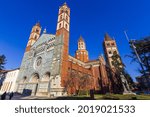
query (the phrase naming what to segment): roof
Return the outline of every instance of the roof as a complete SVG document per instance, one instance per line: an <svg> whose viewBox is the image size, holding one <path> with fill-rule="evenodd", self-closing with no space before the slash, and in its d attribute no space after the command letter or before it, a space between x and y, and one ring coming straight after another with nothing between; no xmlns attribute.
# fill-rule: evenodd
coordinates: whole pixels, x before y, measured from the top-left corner
<svg viewBox="0 0 150 117"><path fill-rule="evenodd" d="M81 35L78 41L79 42L84 42L84 40L82 36Z"/></svg>
<svg viewBox="0 0 150 117"><path fill-rule="evenodd" d="M84 63L87 63L96 62L100 60L98 59L94 60L90 60Z"/></svg>
<svg viewBox="0 0 150 117"><path fill-rule="evenodd" d="M17 69L7 70L0 70L0 73L5 73L17 70L21 69L19 68L15 68Z"/></svg>
<svg viewBox="0 0 150 117"><path fill-rule="evenodd" d="M0 70L0 73L5 73L9 72L9 70Z"/></svg>
<svg viewBox="0 0 150 117"><path fill-rule="evenodd" d="M37 21L36 26L42 27L41 26L39 22L38 23Z"/></svg>
<svg viewBox="0 0 150 117"><path fill-rule="evenodd" d="M58 8L64 7L62 6L66 6L69 10L70 9L67 3L65 1L64 4L63 4Z"/></svg>
<svg viewBox="0 0 150 117"><path fill-rule="evenodd" d="M67 6L68 7L67 3L65 1L64 4L61 6Z"/></svg>
<svg viewBox="0 0 150 117"><path fill-rule="evenodd" d="M106 33L104 37L104 41L111 41L114 40L110 37L108 33Z"/></svg>
<svg viewBox="0 0 150 117"><path fill-rule="evenodd" d="M67 5L67 3L65 1L63 5Z"/></svg>

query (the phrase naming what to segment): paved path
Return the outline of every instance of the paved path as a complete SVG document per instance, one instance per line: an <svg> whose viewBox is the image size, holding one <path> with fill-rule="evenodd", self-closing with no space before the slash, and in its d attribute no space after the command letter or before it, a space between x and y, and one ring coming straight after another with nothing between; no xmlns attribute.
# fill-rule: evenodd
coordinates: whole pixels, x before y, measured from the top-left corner
<svg viewBox="0 0 150 117"><path fill-rule="evenodd" d="M14 94L13 98L10 100L50 100L55 98L44 97L30 96L26 96L26 97L18 94ZM5 100L9 100L9 95L7 95ZM1 97L0 99L1 101Z"/></svg>

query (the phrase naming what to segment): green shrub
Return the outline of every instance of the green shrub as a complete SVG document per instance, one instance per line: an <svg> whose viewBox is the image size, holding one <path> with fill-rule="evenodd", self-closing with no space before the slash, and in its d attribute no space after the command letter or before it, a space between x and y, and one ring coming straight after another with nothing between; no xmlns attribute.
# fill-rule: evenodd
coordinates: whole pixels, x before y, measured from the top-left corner
<svg viewBox="0 0 150 117"><path fill-rule="evenodd" d="M137 100L137 97L133 96L135 97L131 97L131 100Z"/></svg>
<svg viewBox="0 0 150 117"><path fill-rule="evenodd" d="M88 94L89 96L89 91L85 90L80 90L79 93L79 95L87 95Z"/></svg>
<svg viewBox="0 0 150 117"><path fill-rule="evenodd" d="M119 100L121 98L110 95L105 95L101 98L107 100Z"/></svg>

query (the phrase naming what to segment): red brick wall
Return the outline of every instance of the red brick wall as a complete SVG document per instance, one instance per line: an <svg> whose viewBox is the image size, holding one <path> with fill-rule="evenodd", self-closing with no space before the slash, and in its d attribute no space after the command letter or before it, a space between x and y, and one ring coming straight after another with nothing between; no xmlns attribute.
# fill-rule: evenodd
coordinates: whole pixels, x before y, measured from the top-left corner
<svg viewBox="0 0 150 117"><path fill-rule="evenodd" d="M67 78L68 72L67 73L68 69L68 58L69 44L69 32L65 29L63 28L61 29L56 32L56 36L64 35L63 36L63 45L62 56L61 71L61 85L63 88L65 80Z"/></svg>
<svg viewBox="0 0 150 117"><path fill-rule="evenodd" d="M78 50L76 53L76 54L75 58L81 61L86 62L90 59L88 59L88 54L86 50ZM82 51L82 55L81 53ZM78 54L77 55L77 53L78 53Z"/></svg>

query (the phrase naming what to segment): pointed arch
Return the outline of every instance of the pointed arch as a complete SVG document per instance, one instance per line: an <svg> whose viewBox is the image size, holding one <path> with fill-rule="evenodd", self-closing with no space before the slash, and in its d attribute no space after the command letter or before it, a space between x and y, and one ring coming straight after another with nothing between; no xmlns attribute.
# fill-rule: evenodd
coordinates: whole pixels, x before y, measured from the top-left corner
<svg viewBox="0 0 150 117"><path fill-rule="evenodd" d="M38 73L33 73L31 76L31 78L29 82L32 83L37 83L39 79L40 78Z"/></svg>
<svg viewBox="0 0 150 117"><path fill-rule="evenodd" d="M43 81L49 81L50 79L51 73L50 72L46 72L43 77L42 80Z"/></svg>

